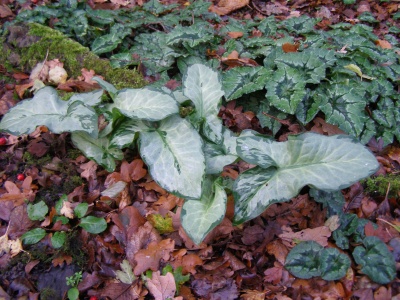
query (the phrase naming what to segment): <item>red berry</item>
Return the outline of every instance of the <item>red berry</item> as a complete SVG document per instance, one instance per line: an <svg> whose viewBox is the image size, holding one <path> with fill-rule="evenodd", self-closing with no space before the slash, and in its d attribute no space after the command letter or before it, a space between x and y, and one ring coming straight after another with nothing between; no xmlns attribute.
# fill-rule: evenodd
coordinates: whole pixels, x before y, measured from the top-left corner
<svg viewBox="0 0 400 300"><path fill-rule="evenodd" d="M7 143L7 139L5 137L1 137L0 140L0 146L5 145Z"/></svg>
<svg viewBox="0 0 400 300"><path fill-rule="evenodd" d="M97 300L99 299L95 296L92 296L88 299L91 300Z"/></svg>
<svg viewBox="0 0 400 300"><path fill-rule="evenodd" d="M17 180L22 181L25 179L25 175L21 173L17 175Z"/></svg>

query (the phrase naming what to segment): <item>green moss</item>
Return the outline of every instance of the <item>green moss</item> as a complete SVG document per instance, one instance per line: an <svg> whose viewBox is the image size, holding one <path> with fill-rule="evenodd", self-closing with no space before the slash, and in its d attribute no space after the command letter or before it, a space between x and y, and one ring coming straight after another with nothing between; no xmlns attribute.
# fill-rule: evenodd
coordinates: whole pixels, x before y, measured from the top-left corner
<svg viewBox="0 0 400 300"><path fill-rule="evenodd" d="M72 192L75 188L83 184L83 180L80 176L77 175L73 176L67 176L63 184L63 189L62 187L63 193L68 194Z"/></svg>
<svg viewBox="0 0 400 300"><path fill-rule="evenodd" d="M52 160L51 156L48 154L43 157L39 158L36 157L30 153L26 151L25 153L24 151L23 159L26 165L26 167L29 167L33 165L40 166L42 166L48 163Z"/></svg>
<svg viewBox="0 0 400 300"><path fill-rule="evenodd" d="M112 69L108 60L100 58L94 54L86 47L68 38L58 31L42 25L34 23L28 23L29 29L28 36L32 38L37 38L37 41L26 47L20 48L20 65L29 71L39 62L44 61L48 52L47 60L58 59L64 63L65 68L70 77L76 78L81 75L81 68L92 69L97 74L105 77L105 80L113 84L119 89L127 87L135 88L144 86L146 84L141 75L136 70L124 69Z"/></svg>
<svg viewBox="0 0 400 300"><path fill-rule="evenodd" d="M53 289L49 288L45 288L41 290L40 291L40 299L43 300L51 300L56 298L57 296L57 292Z"/></svg>
<svg viewBox="0 0 400 300"><path fill-rule="evenodd" d="M390 184L389 196L392 197L399 197L400 193L400 175L390 174L385 176L381 175L374 178L368 178L366 179L362 182L365 186L365 190L369 193L373 193L377 194L381 196L385 196L389 185Z"/></svg>
<svg viewBox="0 0 400 300"><path fill-rule="evenodd" d="M72 159L73 160L74 160L81 155L83 155L81 151L77 149L73 148L68 148L67 150L67 154L68 158Z"/></svg>

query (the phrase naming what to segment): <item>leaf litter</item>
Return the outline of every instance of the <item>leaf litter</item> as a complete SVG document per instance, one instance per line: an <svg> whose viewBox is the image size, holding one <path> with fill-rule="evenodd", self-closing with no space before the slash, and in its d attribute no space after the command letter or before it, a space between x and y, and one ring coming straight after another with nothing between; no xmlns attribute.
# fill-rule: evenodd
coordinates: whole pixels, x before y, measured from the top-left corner
<svg viewBox="0 0 400 300"><path fill-rule="evenodd" d="M350 269L342 280L330 282L317 278L309 280L295 278L284 269L285 259L291 247L303 240L313 240L324 246L332 246L331 229L324 225L326 211L304 192L290 202L272 205L259 217L239 227L233 227L229 217L209 235L204 243L195 246L179 226L178 216L183 201L163 190L149 177L142 159L134 157L129 161L123 161L117 172L109 174L94 163L82 157L66 158L65 154L72 148L67 137L65 143L56 143L57 137L41 131L35 135L20 139L3 133L9 142L1 148L0 196L1 213L0 242L2 275L5 280L1 285L0 296L7 299L9 293L24 295L33 294L39 274L46 271L50 265L59 269L75 264L79 255L65 249L58 251L52 248L48 240L43 240L35 246L23 250L19 239L23 233L37 225L29 219L25 201L32 203L40 197L52 206L66 188L51 190L66 180L75 186L67 192L69 201L63 203L61 215L72 218L73 207L80 203L88 203L92 212L107 219L109 229L98 236L92 236L80 231L76 238L84 242L78 245L85 251L83 281L78 285L80 292L88 296L107 297L111 299L144 299L150 295L156 299L176 298L176 281L171 271L162 276L161 271L168 263L176 270L182 267L182 274L189 274L191 279L182 286L181 293L184 299L291 299L305 297L328 299L341 299L352 295L361 299L388 299L400 294L398 283L387 286L376 285L356 269ZM268 3L264 1L222 1L214 3L211 9L222 15L231 14L238 19L256 16L274 16L283 20L298 12L309 11L322 19L317 26L325 28L346 18L355 21L362 13L370 12L379 20L388 19L387 10L394 9L392 4L373 1L361 1L358 6L346 7L338 1L335 6L329 1L320 2L321 9L315 10L317 3L300 1ZM365 224L365 236L377 236L398 253L399 246L390 241L399 240L399 233L391 224L398 225L398 196L368 195L362 186L354 186L345 191L346 209L360 217L380 219L376 228L370 223ZM37 78L19 73L5 75L13 78L15 85L1 85L0 102L0 114L3 115L18 102L13 97L14 89L22 100L34 85L34 79L50 80L41 67ZM250 128L260 131L261 127L254 113L231 101L219 111L225 125L236 132ZM400 148L398 143L383 149L377 142L370 148L376 151L383 174L398 173ZM59 89L66 91L89 91L99 87L91 79L96 74L91 70L82 69L82 76L60 84ZM257 62L232 52L219 59L229 67L256 66ZM143 5L143 1L102 1L92 1L93 7L113 9ZM343 133L337 126L328 124L319 116L313 120L312 130L326 135ZM278 137L283 141L288 133L297 133L300 129L290 119L278 121L284 125ZM33 260L25 265L14 260L22 258L26 261L43 249L50 259ZM226 169L225 174L233 177L243 170L241 165L235 164ZM382 48L389 49L393 46L383 38L374 42ZM284 52L297 52L296 44L283 44ZM388 30L382 21L375 29L379 36ZM2 18L12 18L7 5L2 5ZM23 172L28 175L22 183L16 180L15 172ZM239 32L230 31L226 34L233 39L242 37ZM136 279L149 270L154 272L143 281ZM39 161L47 155L57 157L58 160ZM63 67L50 61L47 68ZM59 222L53 225L53 231L63 227ZM24 156L25 152L30 153L35 159ZM361 199L358 206L353 202L356 198ZM48 227L50 221L39 226ZM167 5L176 1L163 1ZM154 215L163 218L155 221ZM5 153L13 153L12 158Z"/></svg>

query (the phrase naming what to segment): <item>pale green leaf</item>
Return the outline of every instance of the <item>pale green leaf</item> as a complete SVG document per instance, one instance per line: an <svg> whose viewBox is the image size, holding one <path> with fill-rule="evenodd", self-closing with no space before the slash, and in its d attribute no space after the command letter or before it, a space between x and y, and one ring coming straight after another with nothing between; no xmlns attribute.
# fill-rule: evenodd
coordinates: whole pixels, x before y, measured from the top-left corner
<svg viewBox="0 0 400 300"><path fill-rule="evenodd" d="M208 118L212 118L214 126L207 126L203 133L213 142L220 143L222 138L222 126L217 125L215 119L219 111L219 107L221 100L221 98L224 94L219 78L218 73L206 66L201 64L194 64L189 67L183 79L183 94L187 97L194 103L196 110L193 116L197 123L203 123Z"/></svg>
<svg viewBox="0 0 400 300"><path fill-rule="evenodd" d="M27 206L27 210L28 216L30 220L44 220L48 212L48 207L43 200L35 204L33 204L29 203Z"/></svg>
<svg viewBox="0 0 400 300"><path fill-rule="evenodd" d="M373 154L361 144L357 142L351 137L340 135L330 137L311 133L307 133L296 136L289 136L288 141L277 143L260 136L239 138L237 151L239 156L247 162L260 165L241 174L235 183L234 189L235 199L235 224L242 223L259 215L272 203L287 201L298 194L301 188L307 185L327 191L332 191L346 188L359 180L372 174L378 169L379 165Z"/></svg>
<svg viewBox="0 0 400 300"><path fill-rule="evenodd" d="M80 220L79 226L86 230L88 232L93 234L97 234L102 232L107 229L107 224L105 220L105 219L92 216L88 216L83 218Z"/></svg>
<svg viewBox="0 0 400 300"><path fill-rule="evenodd" d="M88 210L88 203L79 203L74 209L74 214L77 218L81 218L85 216Z"/></svg>
<svg viewBox="0 0 400 300"><path fill-rule="evenodd" d="M97 123L97 115L93 109L84 105L81 101L64 101L59 98L56 90L50 87L46 87L39 90L32 99L25 100L11 109L3 118L0 124L0 129L15 135L27 134L33 132L37 126L42 125L47 126L52 133L57 133L81 131L86 132L95 138L98 134Z"/></svg>
<svg viewBox="0 0 400 300"><path fill-rule="evenodd" d="M120 264L121 270L119 270L115 271L116 277L117 279L123 283L127 284L131 284L136 280L136 276L133 273L132 267L129 262L128 260L124 259Z"/></svg>
<svg viewBox="0 0 400 300"><path fill-rule="evenodd" d="M149 167L151 175L158 184L170 192L186 198L193 198L198 199L201 195L201 186L205 170L205 161L202 149L202 143L201 138L197 132L188 121L176 115L174 115L162 121L161 120L159 127L150 131L141 133L139 137L140 152L143 159Z"/></svg>
<svg viewBox="0 0 400 300"><path fill-rule="evenodd" d="M185 200L181 214L181 223L185 231L192 240L197 244L201 243L209 232L213 229L221 222L225 215L226 210L227 196L223 186L222 188L217 180L213 182L208 178L204 180L203 190L203 194L201 198L197 200Z"/></svg>
<svg viewBox="0 0 400 300"><path fill-rule="evenodd" d="M46 233L46 232L44 229L40 228L36 228L29 231L28 231L21 236L21 240L22 240L24 244L29 245L34 244L38 242L43 238L45 237Z"/></svg>
<svg viewBox="0 0 400 300"><path fill-rule="evenodd" d="M71 139L75 146L85 154L85 156L93 160L111 172L115 169L115 160L123 160L123 153L118 149L114 148L110 148L109 142L108 138L104 138L94 139L87 134L80 132L76 132L71 135Z"/></svg>
<svg viewBox="0 0 400 300"><path fill-rule="evenodd" d="M71 97L68 101L70 103L74 102L75 101L80 101L89 106L93 106L97 105L101 103L101 98L103 94L103 90L99 89L101 90L98 90L86 93L77 93L72 96Z"/></svg>
<svg viewBox="0 0 400 300"><path fill-rule="evenodd" d="M179 113L179 109L177 101L174 98L167 94L159 91L152 90L148 88L144 88L140 89L124 89L119 92L114 100L116 106L121 112L124 115L131 118L144 120L155 121L161 120L173 114Z"/></svg>

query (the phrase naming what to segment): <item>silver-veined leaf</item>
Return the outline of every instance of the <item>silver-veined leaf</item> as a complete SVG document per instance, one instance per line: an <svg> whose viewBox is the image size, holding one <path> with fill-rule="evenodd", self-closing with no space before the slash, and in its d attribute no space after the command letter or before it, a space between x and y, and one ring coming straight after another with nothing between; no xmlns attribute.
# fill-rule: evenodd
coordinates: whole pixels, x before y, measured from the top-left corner
<svg viewBox="0 0 400 300"><path fill-rule="evenodd" d="M111 148L108 138L101 138L95 139L91 137L87 134L83 132L76 132L71 135L71 139L74 144L77 148L83 152L86 157L93 160L100 165L104 167L107 171L112 172L116 168L115 160L123 160L123 154L121 150L115 148Z"/></svg>
<svg viewBox="0 0 400 300"><path fill-rule="evenodd" d="M103 91L101 88L100 90L96 90L91 92L83 93L78 93L73 95L69 100L70 104L71 103L75 101L82 101L85 105L92 106L98 105L101 101L102 93L103 95Z"/></svg>
<svg viewBox="0 0 400 300"><path fill-rule="evenodd" d="M235 223L240 224L261 214L269 205L273 203L286 201L297 195L301 188L307 185L327 191L339 190L347 187L361 179L372 174L378 169L379 165L372 153L351 137L340 135L330 137L311 133L306 133L296 136L289 136L288 141L279 143L259 136L254 136L238 138L237 152L240 157L250 163L256 164L260 166L242 173L236 181L234 186L235 204Z"/></svg>
<svg viewBox="0 0 400 300"><path fill-rule="evenodd" d="M131 118L144 120L155 121L161 120L173 114L179 113L179 109L177 101L174 98L167 94L159 91L152 90L148 88L144 88L140 89L124 89L119 92L114 100L116 106L121 112L124 115Z"/></svg>
<svg viewBox="0 0 400 300"><path fill-rule="evenodd" d="M64 101L59 98L56 90L50 87L44 87L38 91L32 99L25 100L11 109L3 118L0 124L0 129L15 135L27 134L33 132L37 126L43 125L47 127L51 132L56 133L83 131L89 134L93 137L96 137L98 133L97 124L97 115L93 109L85 105L80 101Z"/></svg>
<svg viewBox="0 0 400 300"><path fill-rule="evenodd" d="M203 190L203 194L201 198L197 200L190 199L185 201L181 213L181 223L185 231L192 240L197 244L201 243L209 232L213 229L221 222L225 215L226 210L227 196L225 191L218 181L212 182L210 178L206 178L204 181Z"/></svg>
<svg viewBox="0 0 400 300"><path fill-rule="evenodd" d="M217 122L217 115L218 115L221 98L224 94L217 72L206 66L201 64L194 64L189 67L183 79L183 94L187 97L194 103L196 110L192 118L198 123L204 123L207 118L213 121L211 125L207 125L204 127L203 134L212 141L218 143L222 141L222 121Z"/></svg>
<svg viewBox="0 0 400 300"><path fill-rule="evenodd" d="M161 121L158 128L151 131L141 132L139 138L140 151L142 158L150 168L150 172L155 181L162 187L170 192L186 198L191 198L198 199L201 195L201 187L205 170L205 161L202 149L202 140L198 133L187 120L180 118L177 114Z"/></svg>

